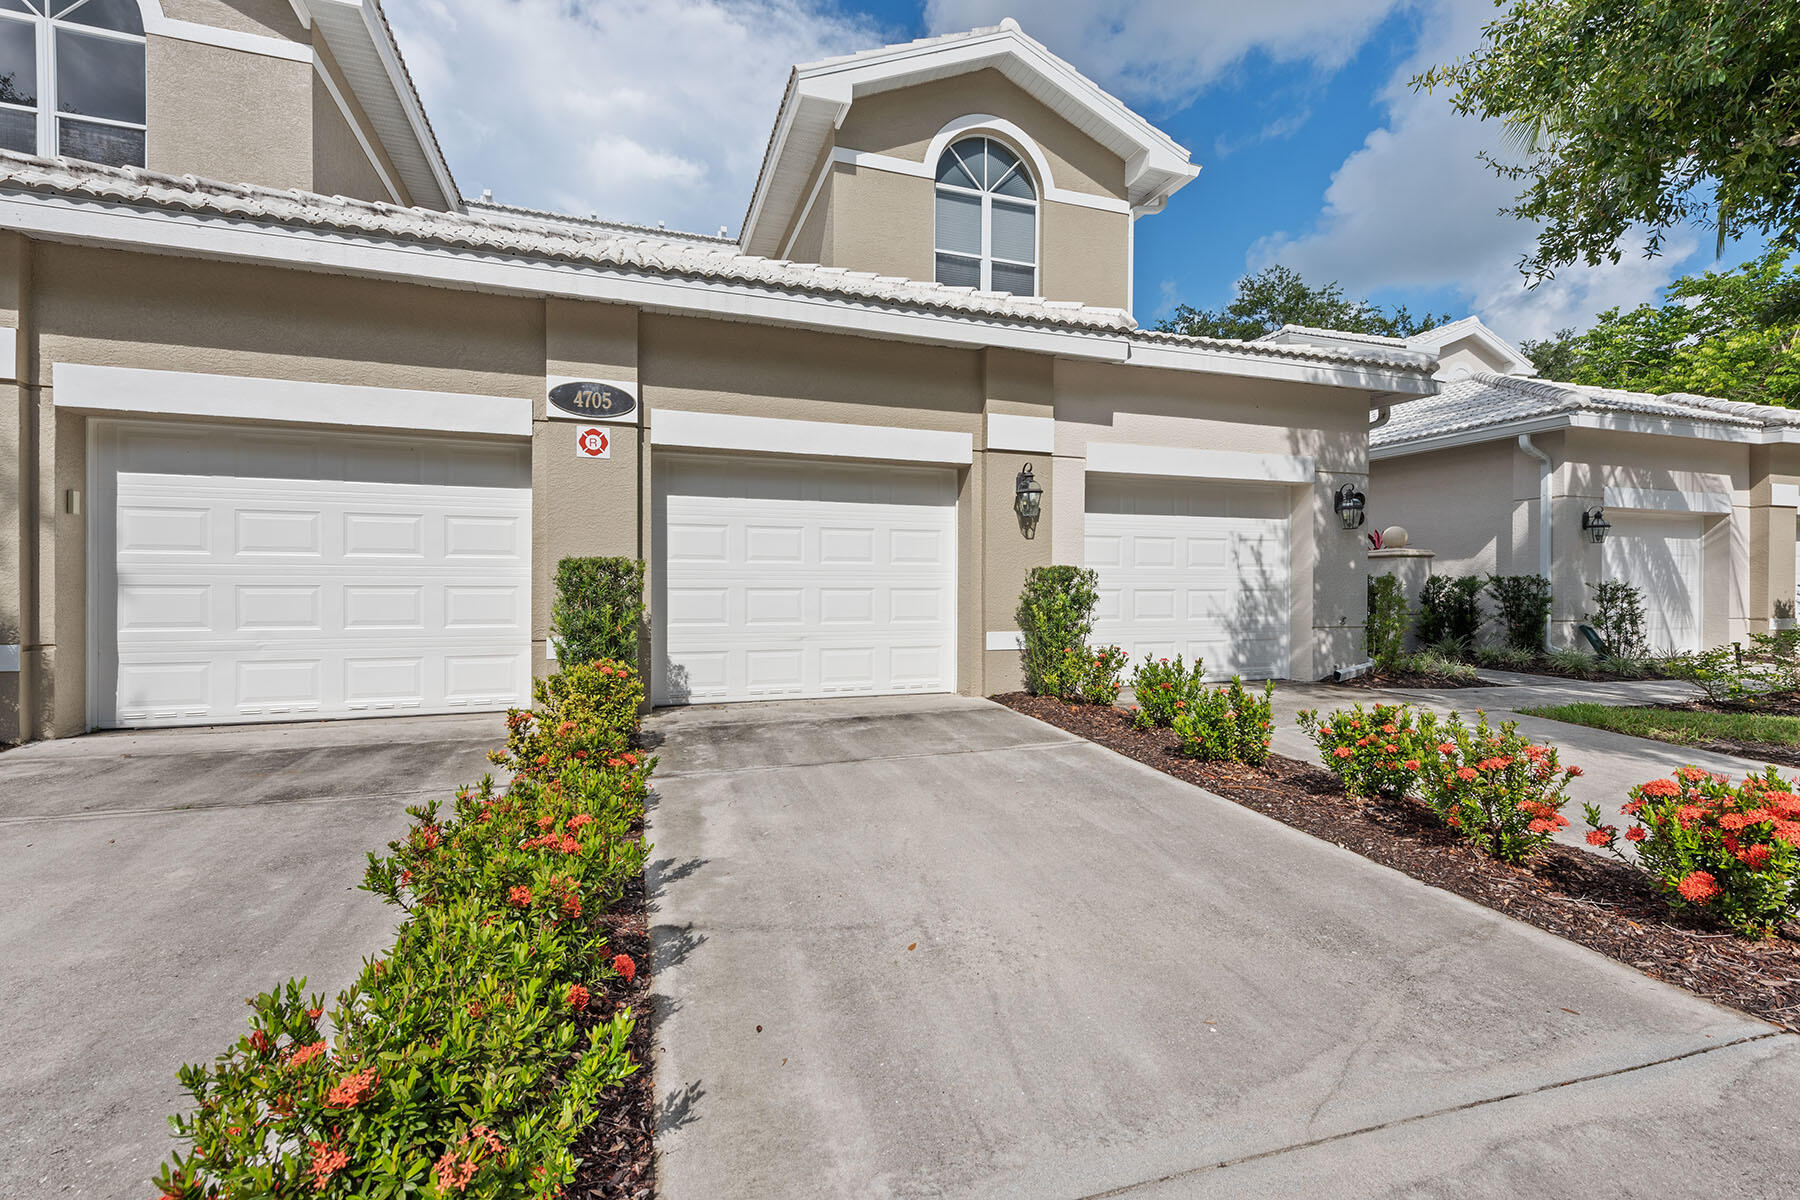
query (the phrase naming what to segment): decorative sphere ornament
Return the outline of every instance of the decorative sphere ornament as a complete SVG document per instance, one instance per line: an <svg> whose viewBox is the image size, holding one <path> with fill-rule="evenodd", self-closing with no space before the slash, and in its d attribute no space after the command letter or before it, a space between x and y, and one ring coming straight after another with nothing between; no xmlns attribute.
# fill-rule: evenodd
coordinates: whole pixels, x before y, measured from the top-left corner
<svg viewBox="0 0 1800 1200"><path fill-rule="evenodd" d="M1409 536L1405 527L1394 525L1382 530L1382 548L1387 549L1403 549L1409 544Z"/></svg>

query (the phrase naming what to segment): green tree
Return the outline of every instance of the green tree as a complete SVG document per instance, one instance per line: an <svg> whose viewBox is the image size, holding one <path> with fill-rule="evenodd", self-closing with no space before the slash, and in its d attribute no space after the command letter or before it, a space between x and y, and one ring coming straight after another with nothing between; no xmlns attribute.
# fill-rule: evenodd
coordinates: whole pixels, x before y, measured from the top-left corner
<svg viewBox="0 0 1800 1200"><path fill-rule="evenodd" d="M1403 304L1389 312L1365 300L1348 300L1336 281L1319 286L1309 285L1298 272L1277 264L1238 279L1233 301L1222 309L1197 309L1184 304L1157 325L1159 330L1194 336L1250 341L1289 324L1358 333L1406 337L1445 323L1450 318L1428 314L1415 319Z"/></svg>
<svg viewBox="0 0 1800 1200"><path fill-rule="evenodd" d="M1412 81L1417 89L1445 88L1458 113L1504 121L1517 162L1481 155L1499 174L1524 184L1511 213L1541 226L1536 248L1520 261L1526 274L1544 278L1563 265L1620 260L1620 242L1637 226L1648 230L1647 251L1658 254L1670 229L1689 222L1716 230L1719 244L1751 231L1763 232L1781 249L1800 246L1800 7L1791 0L1512 0L1508 10L1484 28L1482 45L1466 58L1428 70Z"/></svg>
<svg viewBox="0 0 1800 1200"><path fill-rule="evenodd" d="M1660 304L1644 304L1630 311L1608 310L1583 334L1564 329L1547 341L1525 343L1520 347L1546 379L1658 393L1687 392L1752 402L1800 406L1800 271L1790 267L1779 249L1732 270L1687 276L1668 287Z"/></svg>

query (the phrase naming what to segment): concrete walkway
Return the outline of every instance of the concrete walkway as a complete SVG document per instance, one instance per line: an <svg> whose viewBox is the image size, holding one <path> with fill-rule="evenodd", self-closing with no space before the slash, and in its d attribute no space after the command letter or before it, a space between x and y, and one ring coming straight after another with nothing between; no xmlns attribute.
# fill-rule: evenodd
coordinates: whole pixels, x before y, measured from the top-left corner
<svg viewBox="0 0 1800 1200"><path fill-rule="evenodd" d="M1787 1113L1800 1093L1800 1038L1721 1008L984 700L927 698L694 708L655 715L663 761L653 813L652 919L659 998L660 1196L667 1200L778 1197L1180 1197L1792 1195L1800 1149L1746 1114Z"/></svg>
<svg viewBox="0 0 1800 1200"><path fill-rule="evenodd" d="M1589 682L1499 671L1481 671L1482 678L1503 686L1462 689L1363 689L1312 683L1278 683L1275 704L1276 752L1316 763L1320 757L1294 718L1303 708L1327 712L1361 702L1366 709L1376 703L1404 703L1445 714L1456 710L1472 721L1477 711L1485 711L1493 723L1514 719L1525 736L1558 746L1562 763L1579 765L1585 774L1571 783L1565 814L1572 824L1558 839L1586 848L1581 804L1592 801L1622 830L1630 821L1620 811L1631 787L1689 764L1738 777L1763 770L1766 764L1550 719L1520 715L1522 709L1583 702L1628 706L1683 702L1699 693L1690 685L1672 681ZM1783 768L1784 775L1800 776L1800 771Z"/></svg>
<svg viewBox="0 0 1800 1200"><path fill-rule="evenodd" d="M74 1196L139 1200L154 1193L147 1182L173 1147L167 1117L186 1107L174 1074L183 1063L209 1061L247 1030L244 998L301 974L328 997L354 980L365 956L386 948L396 911L359 889L367 851L379 848L406 829L405 808L487 774L485 751L505 740L502 715L480 715L100 735L23 746L0 755L0 873L9 897L0 919L0 1197Z"/></svg>

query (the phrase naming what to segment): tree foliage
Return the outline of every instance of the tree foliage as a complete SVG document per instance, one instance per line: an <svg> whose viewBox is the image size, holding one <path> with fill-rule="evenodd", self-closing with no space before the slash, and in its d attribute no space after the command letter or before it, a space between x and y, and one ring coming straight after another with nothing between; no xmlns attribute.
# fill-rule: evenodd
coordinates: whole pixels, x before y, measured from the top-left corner
<svg viewBox="0 0 1800 1200"><path fill-rule="evenodd" d="M1468 57L1427 71L1412 81L1416 89L1446 88L1458 113L1505 122L1518 162L1481 155L1499 173L1524 185L1511 212L1540 226L1538 244L1520 263L1526 274L1541 278L1570 263L1618 262L1621 242L1637 227L1648 229L1647 251L1658 253L1670 228L1691 222L1717 231L1719 243L1758 230L1786 250L1800 245L1800 7L1791 0L1518 0L1484 29L1483 44Z"/></svg>
<svg viewBox="0 0 1800 1200"><path fill-rule="evenodd" d="M1644 304L1630 311L1608 310L1584 334L1565 329L1544 342L1525 342L1520 348L1546 379L1656 393L1687 392L1742 401L1800 406L1800 271L1790 267L1780 251L1771 251L1759 259L1726 272L1708 272L1683 278L1669 287L1661 304Z"/></svg>
<svg viewBox="0 0 1800 1200"><path fill-rule="evenodd" d="M1233 302L1220 309L1199 309L1183 304L1157 326L1160 330L1194 336L1250 341L1290 324L1349 332L1398 337L1411 336L1449 321L1450 317L1427 314L1415 319L1404 304L1390 311L1364 300L1349 300L1335 281L1319 286L1309 285L1299 273L1283 265L1274 265L1237 280Z"/></svg>

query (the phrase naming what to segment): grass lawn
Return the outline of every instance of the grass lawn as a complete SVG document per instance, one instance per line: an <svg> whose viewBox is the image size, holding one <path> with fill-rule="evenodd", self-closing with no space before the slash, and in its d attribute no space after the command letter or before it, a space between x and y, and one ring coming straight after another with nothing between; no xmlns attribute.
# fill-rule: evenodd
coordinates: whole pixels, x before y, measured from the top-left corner
<svg viewBox="0 0 1800 1200"><path fill-rule="evenodd" d="M1666 742L1687 745L1703 745L1719 741L1800 747L1800 717L1752 713L1728 713L1648 707L1620 707L1591 703L1579 703L1520 710L1528 714Z"/></svg>

